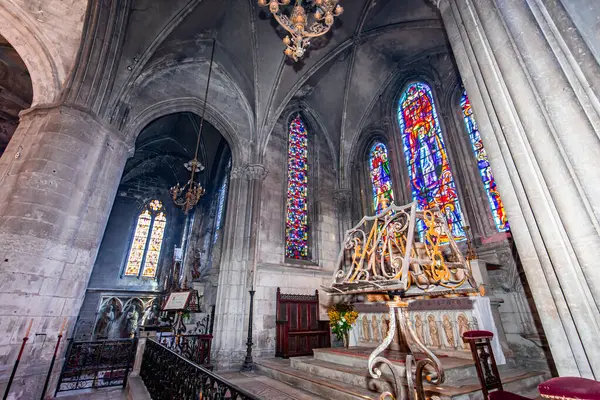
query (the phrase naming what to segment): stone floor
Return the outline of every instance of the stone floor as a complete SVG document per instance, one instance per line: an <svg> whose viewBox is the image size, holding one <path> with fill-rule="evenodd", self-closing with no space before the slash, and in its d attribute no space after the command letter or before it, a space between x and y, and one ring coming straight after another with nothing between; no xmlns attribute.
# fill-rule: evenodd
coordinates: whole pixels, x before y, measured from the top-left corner
<svg viewBox="0 0 600 400"><path fill-rule="evenodd" d="M81 399L90 400L127 400L127 396L125 391L120 388L112 388L110 389L103 389L91 391L78 391L77 395L72 392L63 392L59 393L56 397L64 400L77 400Z"/></svg>
<svg viewBox="0 0 600 400"><path fill-rule="evenodd" d="M298 389L286 384L255 372L248 373L232 372L230 373L219 374L235 385L253 394L263 400L319 400L323 398L311 393Z"/></svg>

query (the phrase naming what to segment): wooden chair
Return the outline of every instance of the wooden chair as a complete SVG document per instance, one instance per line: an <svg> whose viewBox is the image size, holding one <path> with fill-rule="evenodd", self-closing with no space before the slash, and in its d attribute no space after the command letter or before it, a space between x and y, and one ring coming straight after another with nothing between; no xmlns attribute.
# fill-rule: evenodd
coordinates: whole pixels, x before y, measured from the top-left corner
<svg viewBox="0 0 600 400"><path fill-rule="evenodd" d="M313 355L312 349L330 347L330 334L329 321L319 321L319 304L318 291L313 295L283 294L277 287L276 310L276 356L286 358L294 356Z"/></svg>
<svg viewBox="0 0 600 400"><path fill-rule="evenodd" d="M494 356L491 344L493 333L488 331L477 330L464 332L462 336L463 340L469 344L475 364L482 391L485 399L494 400L530 400L530 399L513 393L504 391L501 379Z"/></svg>

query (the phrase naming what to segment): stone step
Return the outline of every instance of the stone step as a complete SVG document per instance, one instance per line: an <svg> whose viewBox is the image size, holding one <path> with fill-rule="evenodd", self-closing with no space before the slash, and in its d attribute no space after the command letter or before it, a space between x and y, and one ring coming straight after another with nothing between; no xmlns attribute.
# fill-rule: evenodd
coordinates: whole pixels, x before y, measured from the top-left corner
<svg viewBox="0 0 600 400"><path fill-rule="evenodd" d="M313 358L314 357L295 357L290 359L290 367L330 381L334 380L349 385L358 387L379 393L386 391L394 391L393 376L389 373L385 373L382 378L376 379L369 374L366 368L356 368Z"/></svg>
<svg viewBox="0 0 600 400"><path fill-rule="evenodd" d="M314 349L314 359L317 360L365 371L368 371L368 363L369 353L355 352L354 348L346 349L328 348L330 349ZM477 378L477 373L473 361L462 358L444 356L440 356L439 359L444 367L446 379L446 383L451 384L457 381L467 378ZM394 364L397 372L400 376L405 376L405 355L398 352L392 352L383 355ZM382 373L391 377L391 374L386 366L380 365ZM418 360L420 355L416 355Z"/></svg>
<svg viewBox="0 0 600 400"><path fill-rule="evenodd" d="M385 375L380 379L375 379L371 377L366 368L344 365L310 357L296 357L289 360L275 359L263 359L258 361L259 370L266 375L320 396L331 399L377 399L383 391L395 391L391 374ZM442 385L437 386L426 384L427 397L436 396L443 400L484 400L480 388L478 378L465 375L460 379L456 377L452 383L447 381ZM537 385L551 376L541 372L527 372L510 369L500 371L505 390L533 398L537 397Z"/></svg>
<svg viewBox="0 0 600 400"><path fill-rule="evenodd" d="M301 389L315 394L331 400L367 400L371 399L375 400L379 398L378 393L350 385L344 383L340 381L329 379L320 376L316 376L311 373L292 368L289 360L277 359L260 359L255 362L258 371L272 378Z"/></svg>

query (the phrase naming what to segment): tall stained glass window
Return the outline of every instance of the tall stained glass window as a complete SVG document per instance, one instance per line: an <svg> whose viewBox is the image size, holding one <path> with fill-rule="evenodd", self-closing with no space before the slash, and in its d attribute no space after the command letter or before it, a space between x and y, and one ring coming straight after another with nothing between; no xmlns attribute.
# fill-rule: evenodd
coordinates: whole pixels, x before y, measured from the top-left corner
<svg viewBox="0 0 600 400"><path fill-rule="evenodd" d="M224 178L218 193L215 227L213 239L213 243L217 243L216 242L219 236L219 233L222 227L223 221L223 215L225 207L225 201L227 197L228 187L228 176L224 177Z"/></svg>
<svg viewBox="0 0 600 400"><path fill-rule="evenodd" d="M304 124L298 115L291 123L289 128L288 147L288 170L287 201L286 224L286 243L285 254L287 258L300 259L308 259L308 224L307 195L308 187L307 132Z"/></svg>
<svg viewBox="0 0 600 400"><path fill-rule="evenodd" d="M499 232L505 232L510 229L501 199L492 173L487 154L482 141L480 135L466 91L463 91L461 98L461 105L463 117L470 139L473 151L477 161L480 174L488 200L496 227Z"/></svg>
<svg viewBox="0 0 600 400"><path fill-rule="evenodd" d="M388 152L386 146L380 142L375 142L371 148L369 154L369 163L370 173L373 191L373 205L377 214L386 206L393 201L393 192L390 174L390 168L388 158Z"/></svg>
<svg viewBox="0 0 600 400"><path fill-rule="evenodd" d="M142 270L142 276L152 278L156 275L164 234L166 223L166 216L162 210L163 206L159 200L152 200L139 216L130 249L125 270L125 276L139 276Z"/></svg>
<svg viewBox="0 0 600 400"><path fill-rule="evenodd" d="M445 215L453 236L457 240L464 240L463 218L450 165L430 87L420 82L409 85L399 101L398 116L405 156L410 178L412 195L420 211L435 207L439 207ZM420 232L424 232L425 226L424 221L419 221L418 228Z"/></svg>

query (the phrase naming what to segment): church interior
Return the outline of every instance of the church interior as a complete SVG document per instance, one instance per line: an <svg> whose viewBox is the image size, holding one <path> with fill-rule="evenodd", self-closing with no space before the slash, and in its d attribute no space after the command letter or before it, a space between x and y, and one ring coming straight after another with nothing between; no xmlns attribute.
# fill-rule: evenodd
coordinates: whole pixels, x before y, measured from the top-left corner
<svg viewBox="0 0 600 400"><path fill-rule="evenodd" d="M6 399L253 399L508 400L550 398L597 399L600 394L600 271L597 267L600 243L600 4L591 0L0 0L0 391Z"/></svg>

